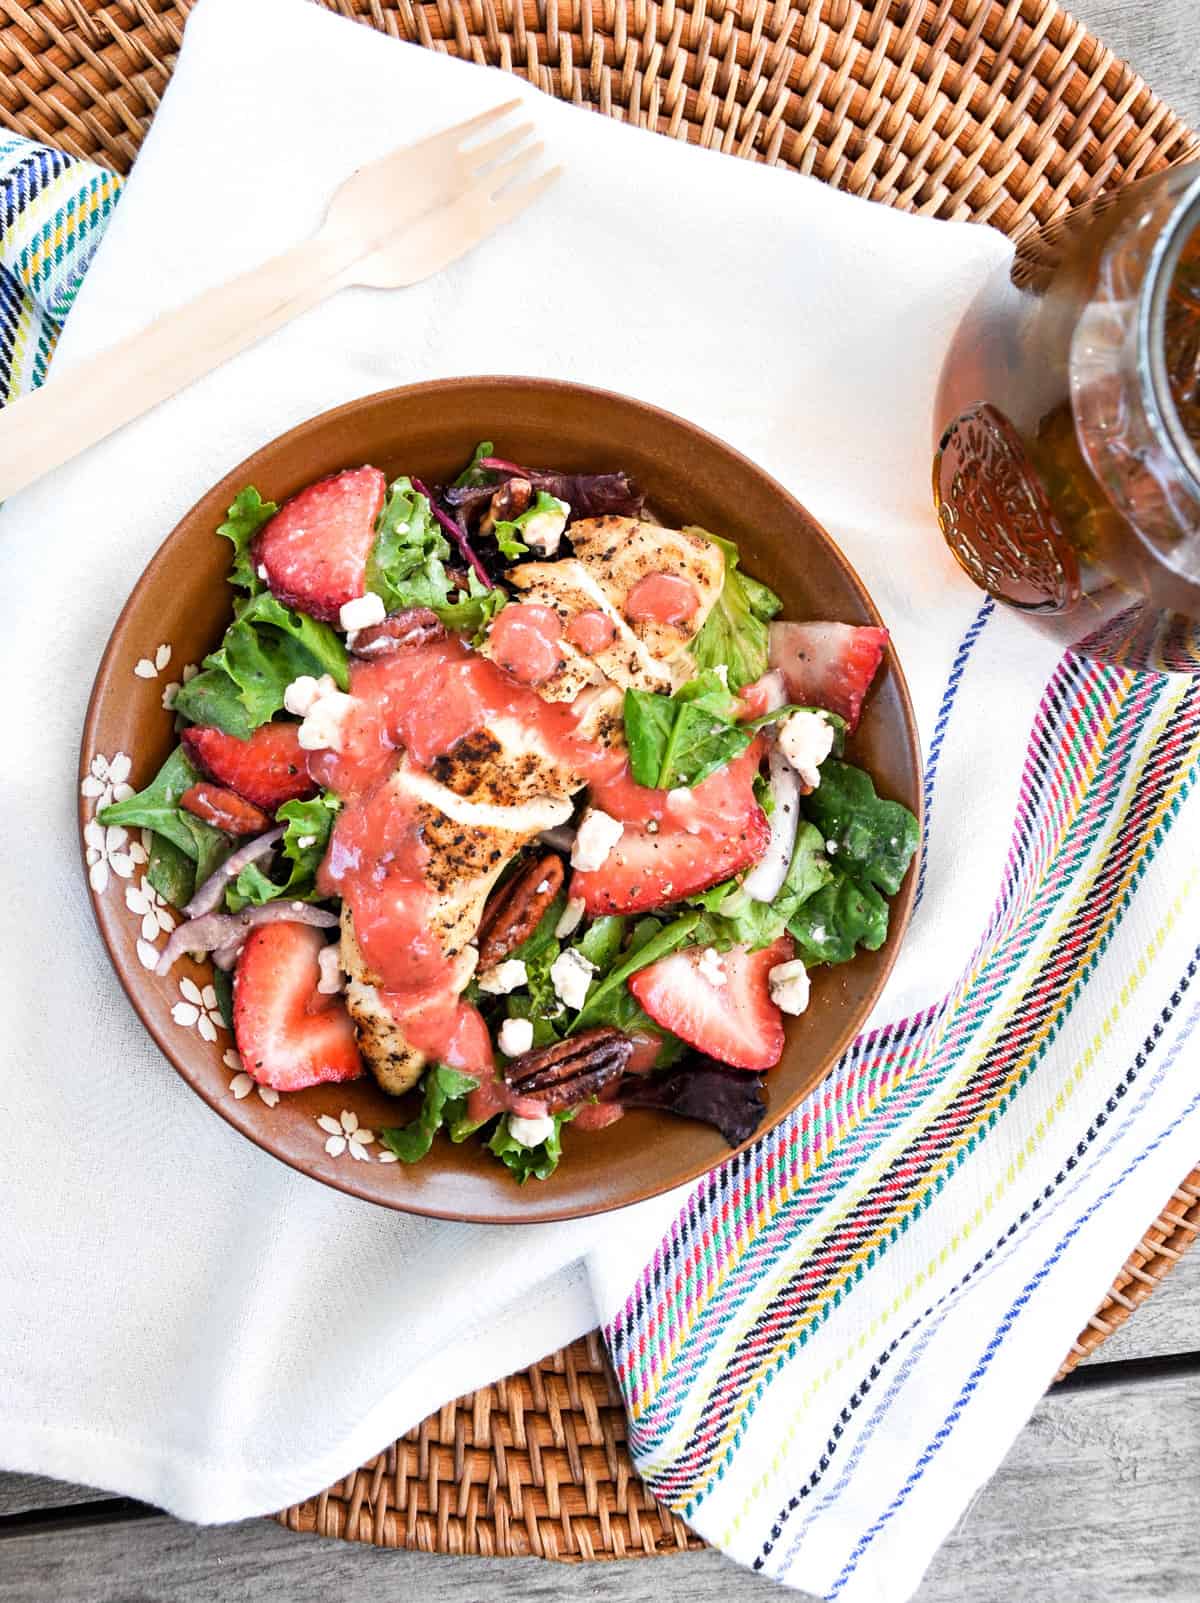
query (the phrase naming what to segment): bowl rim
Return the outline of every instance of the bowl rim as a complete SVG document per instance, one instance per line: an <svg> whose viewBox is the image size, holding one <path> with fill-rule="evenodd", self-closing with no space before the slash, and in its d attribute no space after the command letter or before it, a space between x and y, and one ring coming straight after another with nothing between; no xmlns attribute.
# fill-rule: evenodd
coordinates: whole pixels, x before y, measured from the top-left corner
<svg viewBox="0 0 1200 1603"><path fill-rule="evenodd" d="M907 680L889 632L885 661L893 677L899 702L906 751L913 770L919 845L898 893L890 900L888 937L880 970L860 1005L850 1011L827 1054L828 1064L820 1076L768 1112L767 1119L749 1138L714 1161L702 1160L657 1182L640 1185L629 1195L600 1206L551 1205L534 1209L526 1220L408 1200L399 1191L394 1202L353 1179L359 1164L333 1174L316 1173L297 1156L280 1150L255 1126L248 1127L234 1118L228 1099L187 1071L171 1040L150 1015L135 981L143 975L118 957L108 936L101 899L87 887L92 915L112 969L145 1030L183 1082L240 1135L276 1160L315 1182L392 1211L453 1222L516 1226L597 1217L645 1202L712 1173L766 1137L825 1081L875 1006L893 970L913 912L925 842L925 815L920 738ZM436 392L526 389L570 399L583 396L630 406L673 428L681 428L707 450L715 450L767 482L801 523L810 525L875 626L886 625L866 585L830 533L780 481L740 450L687 418L632 395L572 381L512 374L481 374L421 381L360 395L301 421L267 440L195 499L167 532L138 577L116 619L95 672L81 734L78 779L87 775L101 714L101 689L108 683L129 622L147 588L168 560L168 547L205 500L228 497L254 478L258 467L275 456L283 442L299 444L360 410ZM87 882L85 827L91 816L77 787L77 822L85 886Z"/></svg>

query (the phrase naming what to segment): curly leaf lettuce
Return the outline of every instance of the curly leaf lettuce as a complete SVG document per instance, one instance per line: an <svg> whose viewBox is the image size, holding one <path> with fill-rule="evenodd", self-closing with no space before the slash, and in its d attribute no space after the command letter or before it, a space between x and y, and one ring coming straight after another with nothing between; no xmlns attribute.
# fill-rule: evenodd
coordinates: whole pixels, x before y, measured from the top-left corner
<svg viewBox="0 0 1200 1603"><path fill-rule="evenodd" d="M253 595L260 593L265 587L255 570L250 553L252 539L279 509L273 501L263 501L255 486L247 486L238 495L228 508L225 521L218 527L217 533L230 540L234 547L235 557L229 580L230 584Z"/></svg>
<svg viewBox="0 0 1200 1603"><path fill-rule="evenodd" d="M500 520L495 523L493 533L502 555L512 561L529 552L530 544L526 542L526 531L535 519L553 519L560 530L564 527L570 512L568 504L543 490L539 490L534 501L528 509L513 520Z"/></svg>
<svg viewBox="0 0 1200 1603"><path fill-rule="evenodd" d="M202 671L176 693L175 714L193 723L213 725L238 738L245 739L282 709L287 686L297 677L330 675L342 691L349 687L348 664L344 643L329 625L283 606L267 589L240 601L219 648L204 659Z"/></svg>
<svg viewBox="0 0 1200 1603"><path fill-rule="evenodd" d="M392 482L377 521L375 539L367 561L365 588L381 596L388 613L412 607L439 607L447 601L452 588L444 566L451 549L443 535L426 496L417 491L409 478L403 475Z"/></svg>
<svg viewBox="0 0 1200 1603"><path fill-rule="evenodd" d="M506 1165L521 1185L531 1178L545 1180L555 1171L561 1156L561 1133L563 1126L571 1120L577 1110L571 1109L553 1116L553 1130L541 1144L527 1148L511 1134L509 1115L505 1115L500 1120L487 1143L488 1149Z"/></svg>
<svg viewBox="0 0 1200 1603"><path fill-rule="evenodd" d="M259 905L279 899L312 901L320 899L316 878L340 805L340 800L329 791L315 798L289 801L277 809L276 817L286 828L280 847L280 862L287 875L280 879L266 873L258 863L248 864L225 893L229 911L236 912L248 905Z"/></svg>
<svg viewBox="0 0 1200 1603"><path fill-rule="evenodd" d="M415 1120L404 1126L380 1129L380 1140L404 1164L414 1164L426 1156L439 1129L462 1119L465 1113L467 1096L481 1083L475 1077L438 1063L425 1072L422 1083L424 1096L421 1112Z"/></svg>
<svg viewBox="0 0 1200 1603"><path fill-rule="evenodd" d="M471 636L472 644L478 646L495 616L508 603L507 593L498 585L488 590L482 584L472 570L468 575L467 589L459 590L453 599L438 605L433 609L447 629Z"/></svg>
<svg viewBox="0 0 1200 1603"><path fill-rule="evenodd" d="M477 444L471 460L454 481L455 488L475 488L496 483L496 474L490 470L480 466L481 459L493 457L494 451L494 443L486 440Z"/></svg>
<svg viewBox="0 0 1200 1603"><path fill-rule="evenodd" d="M690 650L701 670L727 666L729 689L736 690L760 677L768 667L768 621L780 611L781 600L769 587L740 572L737 545L696 526L690 526L684 532L704 537L721 548L725 562L725 575L721 594L701 629L691 643Z"/></svg>

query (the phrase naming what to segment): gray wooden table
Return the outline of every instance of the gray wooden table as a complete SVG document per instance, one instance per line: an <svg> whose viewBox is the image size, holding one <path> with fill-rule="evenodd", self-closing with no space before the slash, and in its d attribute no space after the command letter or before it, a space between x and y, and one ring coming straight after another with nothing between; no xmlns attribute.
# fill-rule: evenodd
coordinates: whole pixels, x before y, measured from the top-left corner
<svg viewBox="0 0 1200 1603"><path fill-rule="evenodd" d="M1090 1361L1044 1399L1000 1470L943 1547L918 1595L918 1603L1071 1603L1102 1594L1108 1603L1200 1603L1200 1251L1198 1246L1140 1312ZM488 1596L637 1603L653 1594L657 1603L701 1603L782 1595L711 1551L654 1561L569 1566L522 1560L439 1558L298 1537L263 1519L217 1528L197 1528L102 1492L28 1476L0 1475L0 1603L326 1603L387 1603L416 1596L464 1603ZM1200 126L1200 0L1081 0L1080 13L1092 29L1110 42L1194 126Z"/></svg>

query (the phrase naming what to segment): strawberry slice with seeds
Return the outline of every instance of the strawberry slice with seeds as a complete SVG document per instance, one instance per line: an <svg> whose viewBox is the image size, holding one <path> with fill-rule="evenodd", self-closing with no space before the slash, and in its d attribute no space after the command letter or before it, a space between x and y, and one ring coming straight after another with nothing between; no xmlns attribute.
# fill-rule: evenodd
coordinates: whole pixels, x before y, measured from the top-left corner
<svg viewBox="0 0 1200 1603"><path fill-rule="evenodd" d="M647 911L679 901L743 870L764 854L770 838L770 824L753 794L753 779L762 757L763 743L759 738L741 755L692 789L656 790L634 785L625 772L610 783L593 787L592 805L622 819L624 831L599 868L574 872L569 895L582 899L589 915Z"/></svg>
<svg viewBox="0 0 1200 1603"><path fill-rule="evenodd" d="M771 623L769 634L769 659L771 667L784 673L790 703L823 708L844 717L849 732L857 727L863 701L877 671L889 639L888 630L873 626L856 626L837 622Z"/></svg>
<svg viewBox="0 0 1200 1603"><path fill-rule="evenodd" d="M309 774L304 750L299 746L298 724L278 722L261 725L246 742L211 726L198 725L184 729L180 737L189 757L208 777L265 811L272 812L286 801L312 796L319 788Z"/></svg>
<svg viewBox="0 0 1200 1603"><path fill-rule="evenodd" d="M706 949L693 947L679 950L635 973L627 984L647 1015L684 1041L721 1062L742 1069L762 1071L778 1064L785 1040L782 1013L769 996L770 969L791 959L795 951L791 937L785 935L765 949L751 953L741 945L717 956Z"/></svg>
<svg viewBox="0 0 1200 1603"><path fill-rule="evenodd" d="M364 466L322 479L295 494L264 526L251 544L254 567L264 569L271 592L284 604L322 620L337 624L341 605L364 594L366 567L386 489L386 476L376 467Z"/></svg>
<svg viewBox="0 0 1200 1603"><path fill-rule="evenodd" d="M179 805L210 825L236 836L260 834L270 826L270 819L262 810L230 789L202 781L187 789L180 797Z"/></svg>
<svg viewBox="0 0 1200 1603"><path fill-rule="evenodd" d="M234 978L234 1032L245 1071L257 1082L280 1091L295 1091L322 1083L348 1081L364 1072L353 1023L342 1001L317 991L320 976L319 955L325 943L321 931L295 922L264 924L250 934L239 957Z"/></svg>

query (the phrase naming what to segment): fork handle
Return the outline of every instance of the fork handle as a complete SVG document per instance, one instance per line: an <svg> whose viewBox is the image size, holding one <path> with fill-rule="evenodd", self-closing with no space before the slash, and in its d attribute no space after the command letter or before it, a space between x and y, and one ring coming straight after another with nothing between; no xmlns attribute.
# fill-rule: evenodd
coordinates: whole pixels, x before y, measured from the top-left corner
<svg viewBox="0 0 1200 1603"><path fill-rule="evenodd" d="M138 417L331 294L347 282L348 254L345 247L318 234L243 274L164 314L138 333L84 361L0 411L0 502Z"/></svg>

